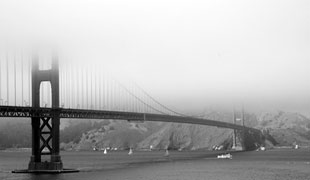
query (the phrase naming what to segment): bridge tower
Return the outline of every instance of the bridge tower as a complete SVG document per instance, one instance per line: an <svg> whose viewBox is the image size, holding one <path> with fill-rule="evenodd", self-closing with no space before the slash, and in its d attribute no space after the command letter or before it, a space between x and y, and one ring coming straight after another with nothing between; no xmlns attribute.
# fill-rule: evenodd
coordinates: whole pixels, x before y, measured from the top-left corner
<svg viewBox="0 0 310 180"><path fill-rule="evenodd" d="M233 138L232 149L237 150L244 150L245 148L244 142L245 134L245 129L241 130L237 131L239 130L234 129L233 132ZM240 120L241 120L241 124L244 128L245 127L244 124L244 110L242 107L242 111L240 117L241 115L241 118L237 118L236 112L234 108L233 113L233 123L235 124L237 123L237 119Z"/></svg>
<svg viewBox="0 0 310 180"><path fill-rule="evenodd" d="M31 117L32 131L32 155L29 163L28 170L31 171L38 171L55 170L59 171L63 170L63 166L59 152L59 130L60 122L59 113L55 111L45 117ZM52 96L52 108L56 110L59 108L59 76L58 59L54 54L52 60L52 65L51 69L47 70L39 70L39 60L37 55L34 55L32 62L32 108L40 108L40 86L42 82L50 82L51 86ZM46 161L42 162L42 156L50 155L50 161Z"/></svg>

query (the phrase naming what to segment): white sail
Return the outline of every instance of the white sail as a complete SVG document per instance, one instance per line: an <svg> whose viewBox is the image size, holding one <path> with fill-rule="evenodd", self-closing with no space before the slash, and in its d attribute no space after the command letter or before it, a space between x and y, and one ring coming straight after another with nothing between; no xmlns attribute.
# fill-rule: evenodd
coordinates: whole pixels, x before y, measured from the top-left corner
<svg viewBox="0 0 310 180"><path fill-rule="evenodd" d="M131 148L130 147L130 151L129 149L128 155L131 155L133 152Z"/></svg>
<svg viewBox="0 0 310 180"><path fill-rule="evenodd" d="M168 149L166 149L165 154L165 156L169 156L169 153Z"/></svg>

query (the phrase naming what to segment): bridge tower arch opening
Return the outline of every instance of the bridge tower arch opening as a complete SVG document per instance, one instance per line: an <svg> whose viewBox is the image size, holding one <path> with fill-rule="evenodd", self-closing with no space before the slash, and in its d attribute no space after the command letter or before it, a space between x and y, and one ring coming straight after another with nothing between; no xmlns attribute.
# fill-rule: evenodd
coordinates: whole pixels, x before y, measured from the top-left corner
<svg viewBox="0 0 310 180"><path fill-rule="evenodd" d="M52 92L51 83L48 81L43 81L40 85L40 107L43 108L52 108Z"/></svg>

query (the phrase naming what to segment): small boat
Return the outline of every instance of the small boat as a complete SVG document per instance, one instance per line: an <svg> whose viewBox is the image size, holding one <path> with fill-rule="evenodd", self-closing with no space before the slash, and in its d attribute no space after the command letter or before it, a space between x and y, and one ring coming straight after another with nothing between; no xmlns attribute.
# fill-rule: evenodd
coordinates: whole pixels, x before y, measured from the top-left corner
<svg viewBox="0 0 310 180"><path fill-rule="evenodd" d="M107 154L107 149L104 149L104 152L102 153Z"/></svg>
<svg viewBox="0 0 310 180"><path fill-rule="evenodd" d="M232 156L229 152L228 154L224 154L220 155L217 156L218 159L232 159Z"/></svg>

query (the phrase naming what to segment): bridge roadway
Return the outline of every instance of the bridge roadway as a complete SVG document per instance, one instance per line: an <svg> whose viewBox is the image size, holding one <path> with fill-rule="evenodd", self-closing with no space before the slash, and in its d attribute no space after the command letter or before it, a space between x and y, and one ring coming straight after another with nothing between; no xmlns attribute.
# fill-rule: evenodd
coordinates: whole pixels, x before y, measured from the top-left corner
<svg viewBox="0 0 310 180"><path fill-rule="evenodd" d="M157 114L141 113L134 112L114 111L96 110L76 109L54 108L36 108L30 107L8 106L0 106L0 117L17 117L21 118L40 117L53 117L58 116L61 118L86 119L113 119L117 120L140 121L152 121L169 122L178 123L197 124L201 125L214 126L223 128L227 128L239 130L246 130L250 131L254 133L260 133L260 130L254 128L248 127L243 126L230 123L212 120L187 116L178 116Z"/></svg>

